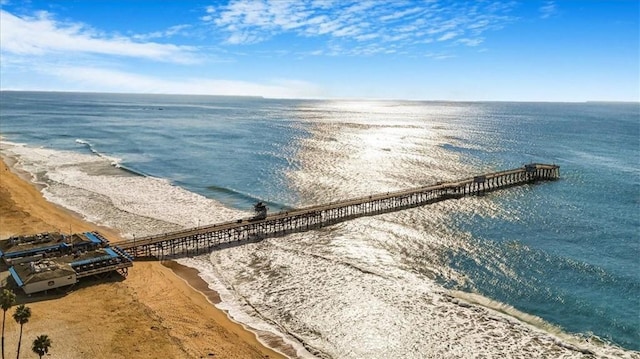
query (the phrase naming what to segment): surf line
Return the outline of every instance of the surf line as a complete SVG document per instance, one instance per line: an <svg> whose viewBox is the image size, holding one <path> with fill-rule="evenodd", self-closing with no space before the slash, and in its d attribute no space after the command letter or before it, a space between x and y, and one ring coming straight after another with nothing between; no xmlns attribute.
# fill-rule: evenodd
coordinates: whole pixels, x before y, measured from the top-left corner
<svg viewBox="0 0 640 359"><path fill-rule="evenodd" d="M317 229L360 217L392 212L425 205L446 200L480 195L501 189L544 181L552 181L560 178L560 166L553 164L531 163L519 168L484 174L454 182L441 183L405 190L372 195L303 208L267 214L267 207L260 201L255 207L256 213L254 217L150 236L118 242L118 246L126 251L135 258L142 257L154 257L161 260L167 257L186 256L208 253L214 248L232 247L268 238Z"/></svg>

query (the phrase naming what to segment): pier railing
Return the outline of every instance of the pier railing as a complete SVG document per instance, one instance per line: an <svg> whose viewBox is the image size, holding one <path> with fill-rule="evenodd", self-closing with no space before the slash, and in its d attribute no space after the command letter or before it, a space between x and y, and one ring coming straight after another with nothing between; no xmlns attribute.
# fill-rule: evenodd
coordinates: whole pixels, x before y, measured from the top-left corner
<svg viewBox="0 0 640 359"><path fill-rule="evenodd" d="M559 178L559 166L546 164L532 163L519 168L480 175L454 182L441 183L412 189L378 194L276 213L259 220L244 219L156 235L121 242L117 245L135 257L143 256L147 257L154 256L160 258L167 256L200 254L205 253L216 247L232 246L273 237L320 228L359 217L391 212L420 206L449 199L478 195L506 188L540 181L555 180Z"/></svg>

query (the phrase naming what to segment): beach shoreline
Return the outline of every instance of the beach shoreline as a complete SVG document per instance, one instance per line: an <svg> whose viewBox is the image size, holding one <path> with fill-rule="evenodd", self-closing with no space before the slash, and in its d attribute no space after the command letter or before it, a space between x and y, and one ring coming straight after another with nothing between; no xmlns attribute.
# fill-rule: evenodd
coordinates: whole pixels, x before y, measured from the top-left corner
<svg viewBox="0 0 640 359"><path fill-rule="evenodd" d="M214 357L223 358L287 358L280 351L295 357L295 350L282 342L266 340L275 350L266 346L255 333L230 318L227 313L215 307L221 298L199 277L196 269L183 266L176 262L136 261L127 279L113 278L103 282L92 280L78 284L67 291L27 296L18 292L18 304L25 303L32 309L32 319L24 326L23 347L29 345L36 335L47 334L53 342L49 358L155 358L159 357L188 358ZM44 198L37 185L29 181L29 175L15 168L15 162L3 155L0 159L0 238L51 231L99 231L112 242L121 241L120 234L114 230L85 221L80 215L49 202ZM12 320L6 320L7 353L15 349L19 328Z"/></svg>

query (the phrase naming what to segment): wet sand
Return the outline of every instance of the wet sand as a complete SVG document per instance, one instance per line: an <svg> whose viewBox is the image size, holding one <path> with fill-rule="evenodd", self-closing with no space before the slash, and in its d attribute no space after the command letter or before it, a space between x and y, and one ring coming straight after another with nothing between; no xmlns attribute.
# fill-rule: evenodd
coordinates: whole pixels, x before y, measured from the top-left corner
<svg viewBox="0 0 640 359"><path fill-rule="evenodd" d="M24 326L21 357L32 357L31 344L37 335L46 334L53 340L48 358L285 358L282 354L263 345L252 332L228 318L227 314L211 305L221 300L215 291L210 290L194 269L185 267L173 262L141 261L134 264L126 280L114 275L108 280L85 280L65 292L55 291L44 294L35 294L30 297L18 292L18 304L25 303L31 308L32 318ZM113 242L121 240L117 232L82 220L78 215L46 201L25 174L15 174L2 159L0 163L0 239L13 235L32 234L48 231L75 232L98 230ZM13 308L7 314L5 340L7 357L15 355L20 327L11 318ZM282 343L267 341L276 347Z"/></svg>

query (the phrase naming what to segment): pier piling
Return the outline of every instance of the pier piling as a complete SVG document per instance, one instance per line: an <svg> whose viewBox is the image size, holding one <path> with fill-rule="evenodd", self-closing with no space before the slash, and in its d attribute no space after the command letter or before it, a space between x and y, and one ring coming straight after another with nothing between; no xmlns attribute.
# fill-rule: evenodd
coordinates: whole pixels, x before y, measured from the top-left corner
<svg viewBox="0 0 640 359"><path fill-rule="evenodd" d="M267 215L257 218L244 219L145 237L118 243L119 247L125 250L134 257L156 257L160 259L177 255L193 255L205 253L216 247L232 246L273 237L316 229L359 217L386 213L425 205L445 200L479 195L506 188L541 181L549 181L559 179L559 165L533 163L515 169L480 175L455 182L442 183L400 191L373 195Z"/></svg>

